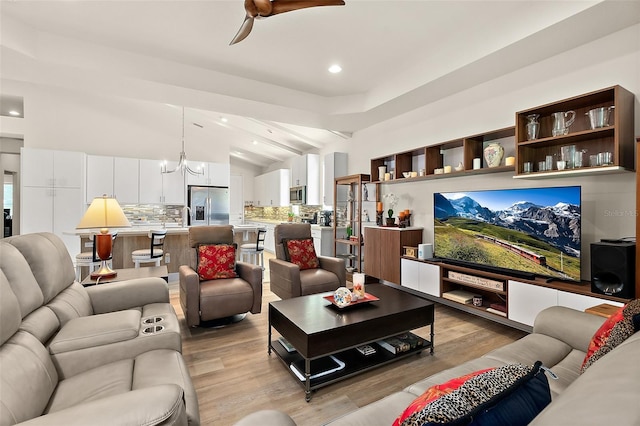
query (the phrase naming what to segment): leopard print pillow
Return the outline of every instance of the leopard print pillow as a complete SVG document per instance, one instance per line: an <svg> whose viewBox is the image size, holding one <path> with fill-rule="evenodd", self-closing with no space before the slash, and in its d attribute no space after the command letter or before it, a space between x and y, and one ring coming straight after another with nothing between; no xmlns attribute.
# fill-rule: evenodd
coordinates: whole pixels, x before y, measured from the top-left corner
<svg viewBox="0 0 640 426"><path fill-rule="evenodd" d="M609 335L602 338L601 334L603 333L602 328L598 330L594 336L590 345L590 350L595 345L600 345L596 349L588 352L581 368L581 374L590 366L635 333L638 329L640 314L640 298L629 303L616 314L622 318L614 318L615 323L610 329ZM602 325L606 327L606 322Z"/></svg>

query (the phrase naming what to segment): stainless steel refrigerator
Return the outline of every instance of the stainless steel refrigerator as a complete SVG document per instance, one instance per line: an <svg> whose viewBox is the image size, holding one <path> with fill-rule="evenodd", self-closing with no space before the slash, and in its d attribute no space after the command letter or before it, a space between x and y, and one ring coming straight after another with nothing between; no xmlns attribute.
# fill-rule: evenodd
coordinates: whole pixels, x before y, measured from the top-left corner
<svg viewBox="0 0 640 426"><path fill-rule="evenodd" d="M190 210L189 219L190 217L189 226L195 226L229 224L229 187L199 186L188 186L188 202Z"/></svg>

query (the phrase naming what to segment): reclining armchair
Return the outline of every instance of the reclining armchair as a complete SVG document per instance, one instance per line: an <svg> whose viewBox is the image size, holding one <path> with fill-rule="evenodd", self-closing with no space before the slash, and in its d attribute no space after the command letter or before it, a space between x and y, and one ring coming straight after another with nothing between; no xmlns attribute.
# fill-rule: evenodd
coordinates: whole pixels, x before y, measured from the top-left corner
<svg viewBox="0 0 640 426"><path fill-rule="evenodd" d="M283 224L275 226L274 232L276 259L269 259L270 273L270 290L282 299L287 299L304 295L333 291L342 286L346 286L346 272L344 259L322 256L317 256L317 267L306 268L292 262L287 245L289 240L310 240L312 246L311 224Z"/></svg>
<svg viewBox="0 0 640 426"><path fill-rule="evenodd" d="M262 270L260 266L242 262L235 262L236 277L209 279L202 279L198 272L199 258L198 250L200 246L233 245L233 225L194 226L189 229L189 264L179 266L179 288L180 302L188 326L195 327L206 321L217 320L250 312L256 314L261 312L262 298Z"/></svg>

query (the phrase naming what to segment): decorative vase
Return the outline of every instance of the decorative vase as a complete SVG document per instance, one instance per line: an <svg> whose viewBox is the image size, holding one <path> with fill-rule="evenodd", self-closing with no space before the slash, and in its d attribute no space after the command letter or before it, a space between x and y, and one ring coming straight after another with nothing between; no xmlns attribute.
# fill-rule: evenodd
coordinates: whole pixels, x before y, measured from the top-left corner
<svg viewBox="0 0 640 426"><path fill-rule="evenodd" d="M379 179L377 180L381 181L384 181L385 179L386 169L387 171L386 165L384 166L378 166Z"/></svg>
<svg viewBox="0 0 640 426"><path fill-rule="evenodd" d="M491 168L499 166L501 162L504 155L504 148L498 143L491 143L484 148L484 156L487 166Z"/></svg>

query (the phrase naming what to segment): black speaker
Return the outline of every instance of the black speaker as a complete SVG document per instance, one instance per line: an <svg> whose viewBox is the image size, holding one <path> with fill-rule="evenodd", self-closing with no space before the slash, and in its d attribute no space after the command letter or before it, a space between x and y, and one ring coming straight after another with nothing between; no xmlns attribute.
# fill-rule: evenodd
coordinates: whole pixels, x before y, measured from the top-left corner
<svg viewBox="0 0 640 426"><path fill-rule="evenodd" d="M591 244L591 288L592 292L614 296L627 299L631 299L635 298L635 254L636 246L635 242L600 242Z"/></svg>

